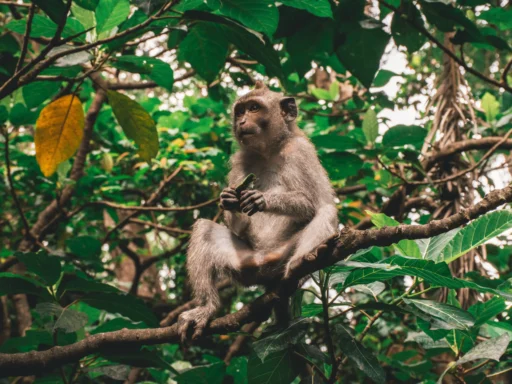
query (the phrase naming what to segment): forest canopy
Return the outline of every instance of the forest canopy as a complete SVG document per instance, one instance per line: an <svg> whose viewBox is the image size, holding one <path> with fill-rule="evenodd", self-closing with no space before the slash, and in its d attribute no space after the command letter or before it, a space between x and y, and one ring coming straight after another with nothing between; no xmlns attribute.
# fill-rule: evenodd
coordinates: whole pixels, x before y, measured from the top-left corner
<svg viewBox="0 0 512 384"><path fill-rule="evenodd" d="M511 383L512 221L512 1L500 0L0 0L0 372L0 382L75 383L362 383ZM272 90L295 98L299 111L296 124L311 139L335 189L341 232L327 242L325 255L307 258L274 291L256 287L245 289L219 279L222 307L199 340L180 343L175 322L181 313L195 307L184 261L192 226L199 217L222 222L219 194L226 185L230 156L239 149L232 133L232 106L237 97L250 91L259 79ZM290 296L292 319L285 328L274 325L272 308Z"/></svg>

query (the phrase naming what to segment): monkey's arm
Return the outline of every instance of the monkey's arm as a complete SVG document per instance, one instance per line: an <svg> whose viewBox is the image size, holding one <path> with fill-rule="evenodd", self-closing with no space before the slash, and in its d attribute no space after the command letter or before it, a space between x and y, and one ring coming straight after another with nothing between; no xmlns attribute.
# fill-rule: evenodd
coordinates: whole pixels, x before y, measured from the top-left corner
<svg viewBox="0 0 512 384"><path fill-rule="evenodd" d="M308 198L307 194L301 191L291 191L287 192L276 190L272 190L264 192L256 190L250 190L242 192L240 203L242 211L250 216L258 211L262 211L290 216L298 221L310 221L315 215L315 207L312 201Z"/></svg>

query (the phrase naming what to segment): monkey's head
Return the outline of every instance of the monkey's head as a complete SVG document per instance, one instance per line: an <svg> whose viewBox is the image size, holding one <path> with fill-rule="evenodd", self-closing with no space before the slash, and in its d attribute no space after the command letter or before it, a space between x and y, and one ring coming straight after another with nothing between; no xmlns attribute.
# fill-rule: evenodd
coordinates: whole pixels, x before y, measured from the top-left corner
<svg viewBox="0 0 512 384"><path fill-rule="evenodd" d="M283 94L274 92L268 89L261 81L257 81L254 90L239 98L235 103L233 109L233 131L236 138L243 148L249 149L261 153L263 153L273 149L281 143L287 138L296 134L298 130L295 123L295 119L297 116L297 108L294 97L284 97Z"/></svg>

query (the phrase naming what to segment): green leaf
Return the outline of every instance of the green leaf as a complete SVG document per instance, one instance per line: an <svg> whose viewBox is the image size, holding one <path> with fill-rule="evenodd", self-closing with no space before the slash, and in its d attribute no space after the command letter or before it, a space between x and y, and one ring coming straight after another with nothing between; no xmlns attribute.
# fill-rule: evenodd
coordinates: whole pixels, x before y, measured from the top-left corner
<svg viewBox="0 0 512 384"><path fill-rule="evenodd" d="M442 261L449 263L455 260L472 249L499 235L512 227L512 210L501 210L488 213L471 222L470 224L456 232L452 239L446 244L442 250L435 253L430 253L428 258L437 262Z"/></svg>
<svg viewBox="0 0 512 384"><path fill-rule="evenodd" d="M144 303L143 301L133 296L111 293L95 293L89 293L80 300L93 307L104 310L110 313L118 313L135 321L142 321L151 327L158 327L158 320Z"/></svg>
<svg viewBox="0 0 512 384"><path fill-rule="evenodd" d="M53 21L57 24L59 24L65 19L66 15L66 6L62 0L31 0L31 2L35 4L47 14L50 18Z"/></svg>
<svg viewBox="0 0 512 384"><path fill-rule="evenodd" d="M370 88L376 73L379 68L381 59L389 40L390 36L380 28L367 29L362 27L359 23L351 24L347 23L343 36L339 39L344 43L335 51L342 65L351 72L365 87Z"/></svg>
<svg viewBox="0 0 512 384"><path fill-rule="evenodd" d="M32 27L30 35L32 37L46 37L50 38L54 36L58 26L50 19L41 15L35 14L33 18ZM66 20L66 24L62 33L62 37L68 37L84 31L84 28L80 22L74 18L68 17ZM26 28L26 19L19 20L11 20L6 26L6 28L14 32L24 35ZM75 39L79 41L83 41L83 35Z"/></svg>
<svg viewBox="0 0 512 384"><path fill-rule="evenodd" d="M28 253L16 252L15 257L26 266L27 270L42 278L49 285L55 284L59 279L61 272L60 258L55 256L50 256L44 251L39 251L38 253L26 252Z"/></svg>
<svg viewBox="0 0 512 384"><path fill-rule="evenodd" d="M485 93L483 97L482 96L481 105L483 110L484 110L486 117L486 121L490 123L494 121L499 113L500 105L495 96L489 93Z"/></svg>
<svg viewBox="0 0 512 384"><path fill-rule="evenodd" d="M30 109L38 107L45 101L56 95L60 88L60 82L48 82L36 81L28 84L22 87L22 91L23 97L25 101L26 106Z"/></svg>
<svg viewBox="0 0 512 384"><path fill-rule="evenodd" d="M475 321L472 315L468 312L454 306L430 300L409 299L405 298L403 299L406 304L414 306L421 311L429 315L437 318L458 329L464 330L474 325Z"/></svg>
<svg viewBox="0 0 512 384"><path fill-rule="evenodd" d="M96 8L98 4L99 0L74 0L73 2L77 4L81 7L85 9L90 11L94 11Z"/></svg>
<svg viewBox="0 0 512 384"><path fill-rule="evenodd" d="M268 355L286 349L291 345L295 344L301 340L302 340L306 332L308 325L308 319L304 318L299 318L294 320L284 329L273 333L266 337L259 339L253 343L253 348L258 357L264 362Z"/></svg>
<svg viewBox="0 0 512 384"><path fill-rule="evenodd" d="M67 246L73 254L87 260L94 260L98 259L101 255L101 241L97 239L90 236L78 236L66 240L66 244Z"/></svg>
<svg viewBox="0 0 512 384"><path fill-rule="evenodd" d="M363 162L360 157L354 154L347 152L335 152L321 155L321 161L329 175L331 179L335 180L339 180L348 178L348 177L357 175L359 171L363 167Z"/></svg>
<svg viewBox="0 0 512 384"><path fill-rule="evenodd" d="M360 343L354 339L350 331L342 324L335 324L335 331L339 347L342 351L357 367L361 371L371 379L375 383L386 383L386 375L375 356Z"/></svg>
<svg viewBox="0 0 512 384"><path fill-rule="evenodd" d="M402 147L406 145L411 145L418 149L422 147L424 141L427 134L427 131L423 128L416 126L397 125L393 127L386 131L383 137L382 145L386 148Z"/></svg>
<svg viewBox="0 0 512 384"><path fill-rule="evenodd" d="M51 300L51 297L47 290L37 281L20 275L8 272L0 273L0 296L22 293L27 294L31 294L45 298Z"/></svg>
<svg viewBox="0 0 512 384"><path fill-rule="evenodd" d="M146 74L158 85L163 87L170 91L172 91L174 80L174 76L173 71L169 64L166 63L161 60L155 58L144 56L124 55L116 58L111 64L113 67L133 73Z"/></svg>
<svg viewBox="0 0 512 384"><path fill-rule="evenodd" d="M291 7L304 10L316 16L321 17L327 17L332 18L333 16L330 4L328 0L281 0L280 2L285 5Z"/></svg>
<svg viewBox="0 0 512 384"><path fill-rule="evenodd" d="M109 90L107 92L108 99L117 120L127 137L135 141L139 148L139 154L142 159L148 162L157 155L159 149L158 136L155 123L149 114L136 102L123 94Z"/></svg>
<svg viewBox="0 0 512 384"><path fill-rule="evenodd" d="M512 9L508 9L500 7L495 7L482 12L481 13L478 18L482 20L485 20L492 24L496 25L501 31L506 31L512 29Z"/></svg>
<svg viewBox="0 0 512 384"><path fill-rule="evenodd" d="M409 53L413 53L421 48L425 43L427 39L421 31L417 27L413 27L407 19L413 22L417 26L424 28L423 20L420 12L412 2L405 2L401 8L400 8L403 14L396 12L394 13L391 25L391 29L394 41L397 45L401 45L406 47Z"/></svg>
<svg viewBox="0 0 512 384"><path fill-rule="evenodd" d="M234 378L234 384L248 384L247 372L248 360L246 356L240 356L232 359L229 364L227 368L226 373Z"/></svg>
<svg viewBox="0 0 512 384"><path fill-rule="evenodd" d="M223 383L223 379L225 375L226 366L224 362L220 362L205 366L201 366L190 369L173 378L178 384L219 384Z"/></svg>
<svg viewBox="0 0 512 384"><path fill-rule="evenodd" d="M412 240L405 239L398 242L398 244L393 244L394 248L403 256L418 258L422 257L420 250L417 244ZM397 226L401 224L393 219L382 213L374 213L370 211L366 211L370 216L372 222L377 228L381 228L387 226Z"/></svg>
<svg viewBox="0 0 512 384"><path fill-rule="evenodd" d="M88 322L88 318L86 314L67 308L63 308L58 304L50 302L45 302L36 304L36 311L40 313L43 316L55 316L56 320L53 322L52 331L53 332L60 328L64 330L67 333L76 332L85 326Z"/></svg>
<svg viewBox="0 0 512 384"><path fill-rule="evenodd" d="M323 311L323 306L320 304L310 303L312 304L306 304L302 306L302 316L308 318L308 317L312 317L317 315Z"/></svg>
<svg viewBox="0 0 512 384"><path fill-rule="evenodd" d="M499 361L503 354L506 352L510 339L508 333L504 333L500 336L492 339L486 340L478 344L469 351L461 358L454 363L450 364L446 370L442 374L436 384L442 384L444 375L452 368L455 366L459 366L471 361L485 359Z"/></svg>
<svg viewBox="0 0 512 384"><path fill-rule="evenodd" d="M312 88L311 90L311 94L316 98L320 100L333 101L335 101L335 98L329 91L322 88Z"/></svg>
<svg viewBox="0 0 512 384"><path fill-rule="evenodd" d="M116 27L127 19L130 12L130 5L129 0L99 0L95 13L96 17L96 31L100 38L105 36L100 35L104 32L107 32Z"/></svg>
<svg viewBox="0 0 512 384"><path fill-rule="evenodd" d="M377 116L374 110L369 108L365 114L362 126L363 131L365 136L368 143L373 144L378 136L378 123Z"/></svg>
<svg viewBox="0 0 512 384"><path fill-rule="evenodd" d="M248 382L251 384L264 384L291 383L299 373L300 363L294 358L293 353L289 348L285 350L276 352L269 355L263 363L256 354L250 354L248 362Z"/></svg>
<svg viewBox="0 0 512 384"><path fill-rule="evenodd" d="M512 295L502 290L480 285L474 282L461 279L453 278L447 264L443 262L436 263L426 260L405 258L398 256L394 256L375 264L356 262L343 262L338 264L346 267L359 268L349 273L344 281L343 288L361 284L367 284L378 281L385 281L397 276L414 276L422 278L434 286L446 287L452 289L469 288L484 293L490 293L502 296L507 299L512 298Z"/></svg>
<svg viewBox="0 0 512 384"><path fill-rule="evenodd" d="M415 241L419 248L421 254L421 258L429 260L432 260L438 257L439 254L446 245L450 242L460 229L461 228L457 228L450 231L430 238L424 239L419 239Z"/></svg>
<svg viewBox="0 0 512 384"><path fill-rule="evenodd" d="M352 149L361 149L361 144L355 139L351 137L338 135L334 134L328 134L326 135L318 135L311 137L311 140L316 147L319 148L334 149L340 152Z"/></svg>
<svg viewBox="0 0 512 384"><path fill-rule="evenodd" d="M200 76L204 78L209 83L214 81L223 67L228 53L228 41L221 26L211 23L198 23L192 27L185 38L181 43L179 47L179 58L190 63Z"/></svg>
<svg viewBox="0 0 512 384"><path fill-rule="evenodd" d="M373 87L382 87L386 85L390 80L393 77L398 76L402 76L394 72L385 69L381 69L377 74L373 82Z"/></svg>
<svg viewBox="0 0 512 384"><path fill-rule="evenodd" d="M74 17L81 23L83 27L87 30L96 26L96 21L94 12L90 10L84 8L73 2L71 7L71 11Z"/></svg>
<svg viewBox="0 0 512 384"><path fill-rule="evenodd" d="M279 17L279 13L273 1L267 0L223 0L220 4L219 12L224 15L240 22L251 29L265 33L267 36L272 37L277 28Z"/></svg>
<svg viewBox="0 0 512 384"><path fill-rule="evenodd" d="M471 306L468 310L474 317L476 319L475 323L475 327L479 327L488 321L491 320L499 314L506 311L506 307L505 300L498 297L494 297L489 300L485 302L479 302Z"/></svg>

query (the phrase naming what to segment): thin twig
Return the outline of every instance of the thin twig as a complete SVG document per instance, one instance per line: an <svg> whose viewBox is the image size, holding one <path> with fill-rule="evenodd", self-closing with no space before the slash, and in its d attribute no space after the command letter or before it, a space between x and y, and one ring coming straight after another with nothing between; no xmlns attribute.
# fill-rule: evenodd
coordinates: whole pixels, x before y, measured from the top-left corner
<svg viewBox="0 0 512 384"><path fill-rule="evenodd" d="M6 127L4 132L5 144L5 158L7 173L7 177L9 185L10 191L12 197L18 212L21 218L25 231L25 236L31 239L32 235L30 231L30 226L22 209L21 204L16 193L14 186L11 170L10 160L9 145L9 136Z"/></svg>
<svg viewBox="0 0 512 384"><path fill-rule="evenodd" d="M23 44L21 53L14 72L18 72L22 66L26 56L28 48L28 44L30 37L33 19L35 11L35 4L32 4L29 9L27 19L26 28L23 40Z"/></svg>

